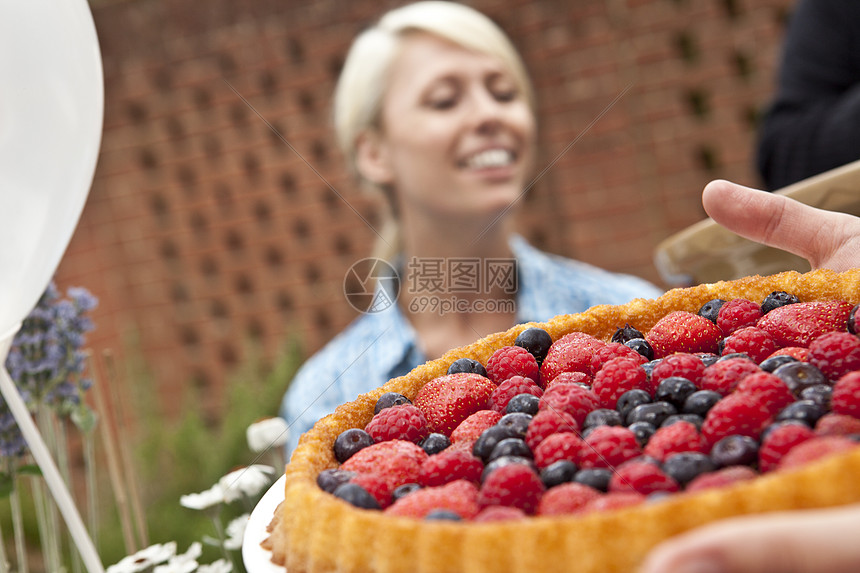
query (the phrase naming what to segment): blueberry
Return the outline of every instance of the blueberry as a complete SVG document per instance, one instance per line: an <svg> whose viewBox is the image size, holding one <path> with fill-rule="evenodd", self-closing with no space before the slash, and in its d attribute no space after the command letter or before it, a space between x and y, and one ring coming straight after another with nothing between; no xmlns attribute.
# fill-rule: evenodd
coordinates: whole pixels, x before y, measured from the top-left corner
<svg viewBox="0 0 860 573"><path fill-rule="evenodd" d="M710 454L712 460L717 467L724 467L740 465L748 466L752 466L757 462L759 445L757 441L748 436L738 435L730 435L718 441L713 447Z"/></svg>
<svg viewBox="0 0 860 573"><path fill-rule="evenodd" d="M509 438L516 437L510 428L496 425L484 430L475 442L472 451L473 455L480 458L486 463L498 443L505 439Z"/></svg>
<svg viewBox="0 0 860 573"><path fill-rule="evenodd" d="M629 412L626 418L626 424L629 426L636 422L642 421L647 422L657 427L669 416L678 413L676 408L671 404L664 401L638 405Z"/></svg>
<svg viewBox="0 0 860 573"><path fill-rule="evenodd" d="M722 299L712 299L704 304L698 311L698 315L707 319L716 324L717 317L720 309L725 303L726 301Z"/></svg>
<svg viewBox="0 0 860 573"><path fill-rule="evenodd" d="M663 359L654 359L642 365L641 366L646 373L648 379L650 380L653 370Z"/></svg>
<svg viewBox="0 0 860 573"><path fill-rule="evenodd" d="M635 351L649 361L653 360L654 356L653 347L643 338L635 338L625 342L624 345Z"/></svg>
<svg viewBox="0 0 860 573"><path fill-rule="evenodd" d="M800 400L785 407L775 418L776 421L797 420L802 422L811 428L815 426L816 422L827 412L818 404L810 400Z"/></svg>
<svg viewBox="0 0 860 573"><path fill-rule="evenodd" d="M706 368L719 361L721 357L719 355L711 353L702 353L697 355L700 359Z"/></svg>
<svg viewBox="0 0 860 573"><path fill-rule="evenodd" d="M317 477L317 483L321 490L332 493L337 489L337 487L347 482L357 474L351 471L336 468L334 469L326 469L320 472Z"/></svg>
<svg viewBox="0 0 860 573"><path fill-rule="evenodd" d="M722 399L722 395L717 392L710 390L698 390L687 397L681 409L682 413L694 414L699 416L704 417L716 403Z"/></svg>
<svg viewBox="0 0 860 573"><path fill-rule="evenodd" d="M574 482L589 486L599 491L605 492L608 491L610 481L613 474L611 470L603 468L586 468L578 471L573 478Z"/></svg>
<svg viewBox="0 0 860 573"><path fill-rule="evenodd" d="M540 475L541 480L546 488L551 488L561 484L569 482L573 480L574 476L577 472L577 467L574 462L567 460L560 460L553 463L541 470Z"/></svg>
<svg viewBox="0 0 860 573"><path fill-rule="evenodd" d="M533 415L537 414L539 407L539 398L531 394L525 393L514 396L508 403L505 411L508 413L523 413Z"/></svg>
<svg viewBox="0 0 860 573"><path fill-rule="evenodd" d="M514 345L524 348L535 357L539 366L545 357L553 341L549 333L542 329L533 327L524 330L516 337Z"/></svg>
<svg viewBox="0 0 860 573"><path fill-rule="evenodd" d="M529 458L533 458L533 453L524 440L517 438L506 438L498 442L487 459L488 463L501 457L511 456Z"/></svg>
<svg viewBox="0 0 860 573"><path fill-rule="evenodd" d="M433 509L425 515L424 519L432 521L434 520L455 521L461 521L462 517L458 514L450 510L444 509Z"/></svg>
<svg viewBox="0 0 860 573"><path fill-rule="evenodd" d="M512 437L524 438L526 434L528 427L534 416L521 412L514 412L503 415L495 425L505 428L509 431Z"/></svg>
<svg viewBox="0 0 860 573"><path fill-rule="evenodd" d="M652 402L652 400L649 392L641 389L634 389L623 393L619 398L616 405L616 410L620 413L622 417L626 419L630 411L637 406L644 404L648 404Z"/></svg>
<svg viewBox="0 0 860 573"><path fill-rule="evenodd" d="M392 392L387 392L380 396L380 397L377 401L374 408L374 414L378 414L382 410L393 406L407 404L412 404L412 402L406 397L398 393Z"/></svg>
<svg viewBox="0 0 860 573"><path fill-rule="evenodd" d="M628 324L621 328L618 328L611 338L611 342L624 344L633 339L644 339L643 333Z"/></svg>
<svg viewBox="0 0 860 573"><path fill-rule="evenodd" d="M351 482L347 482L337 487L333 493L333 495L359 508L380 510L380 506L375 498L363 488L357 484Z"/></svg>
<svg viewBox="0 0 860 573"><path fill-rule="evenodd" d="M690 380L686 378L678 376L671 376L661 381L656 390L654 398L655 402L663 401L672 404L678 411L682 408L687 397L698 390L695 384Z"/></svg>
<svg viewBox="0 0 860 573"><path fill-rule="evenodd" d="M758 365L764 371L772 373L782 365L793 362L797 362L797 359L787 354L777 355L767 358Z"/></svg>
<svg viewBox="0 0 860 573"><path fill-rule="evenodd" d="M704 473L711 472L717 469L715 464L710 457L705 454L697 452L683 452L668 456L662 466L663 471L683 486L691 481L698 476Z"/></svg>
<svg viewBox="0 0 860 573"><path fill-rule="evenodd" d="M774 291L765 298L761 306L761 312L763 315L777 308L791 304L795 304L800 302L800 299L796 296L783 291Z"/></svg>
<svg viewBox="0 0 860 573"><path fill-rule="evenodd" d="M334 445L334 453L335 457L339 463L343 463L359 451L375 443L372 437L362 429L353 428L343 431L336 439Z"/></svg>
<svg viewBox="0 0 860 573"><path fill-rule="evenodd" d="M449 438L443 434L439 433L431 433L420 444L423 450L429 455L434 455L448 448L451 444Z"/></svg>
<svg viewBox="0 0 860 573"><path fill-rule="evenodd" d="M447 371L447 374L463 373L475 373L487 377L488 375L484 366L478 361L468 358L460 358L451 363Z"/></svg>
<svg viewBox="0 0 860 573"><path fill-rule="evenodd" d="M585 418L584 425L587 428L599 426L623 426L623 417L617 410L611 409L601 408L589 412Z"/></svg>
<svg viewBox="0 0 860 573"><path fill-rule="evenodd" d="M831 408L831 400L833 389L832 387L826 384L819 384L805 387L800 393L799 398L802 400L808 400L814 402L824 410L828 412Z"/></svg>
<svg viewBox="0 0 860 573"><path fill-rule="evenodd" d="M860 304L853 307L849 314L847 322L847 328L850 333L855 334L860 334L860 330L858 330L857 321L857 316L860 311Z"/></svg>
<svg viewBox="0 0 860 573"><path fill-rule="evenodd" d="M644 421L639 421L633 423L628 426L628 429L633 432L640 447L644 448L645 446L656 431L656 427L651 423Z"/></svg>
<svg viewBox="0 0 860 573"><path fill-rule="evenodd" d="M738 352L733 352L735 353L722 354L717 361L732 359L742 359L754 362L752 358L746 353Z"/></svg>
<svg viewBox="0 0 860 573"><path fill-rule="evenodd" d="M828 383L827 377L815 366L812 363L796 361L785 364L774 370L773 374L785 382L788 387L795 395L799 395L802 390L809 386Z"/></svg>
<svg viewBox="0 0 860 573"><path fill-rule="evenodd" d="M689 413L681 413L679 414L674 414L669 416L661 423L660 427L666 427L680 421L685 421L691 423L700 431L705 418L698 415Z"/></svg>
<svg viewBox="0 0 860 573"><path fill-rule="evenodd" d="M415 491L422 489L422 486L417 483L408 483L400 485L392 491L392 496L393 502Z"/></svg>
<svg viewBox="0 0 860 573"><path fill-rule="evenodd" d="M520 464L528 466L533 471L537 474L537 470L532 459L523 457L513 456L505 456L495 459L486 465L482 473L481 479L482 483L494 471L502 467L513 464Z"/></svg>

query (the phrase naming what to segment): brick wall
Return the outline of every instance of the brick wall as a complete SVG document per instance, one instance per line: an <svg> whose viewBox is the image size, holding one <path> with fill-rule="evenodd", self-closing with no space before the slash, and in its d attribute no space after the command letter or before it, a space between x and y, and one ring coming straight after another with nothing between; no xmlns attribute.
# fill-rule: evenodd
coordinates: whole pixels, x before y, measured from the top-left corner
<svg viewBox="0 0 860 573"><path fill-rule="evenodd" d="M355 316L341 290L348 266L369 253L375 236L358 218L375 219L375 203L360 193L345 173L330 132L329 109L334 82L350 39L388 5L368 0L336 1L207 0L205 10L192 0L92 2L104 60L106 104L102 150L91 195L57 278L61 286L84 285L101 299L92 348L142 356L169 411L176 411L179 393L191 383L202 389L212 412L220 407L225 379L255 346L272 357L292 338L299 340L307 354L317 349ZM659 281L650 257L661 239L703 218L699 192L709 180L719 177L757 186L751 162L757 115L772 93L776 61L791 0L478 0L469 3L492 17L510 34L532 73L539 100L542 143L539 166L557 161L529 194L521 221L522 233L544 249ZM622 95L588 131L588 125Z"/></svg>

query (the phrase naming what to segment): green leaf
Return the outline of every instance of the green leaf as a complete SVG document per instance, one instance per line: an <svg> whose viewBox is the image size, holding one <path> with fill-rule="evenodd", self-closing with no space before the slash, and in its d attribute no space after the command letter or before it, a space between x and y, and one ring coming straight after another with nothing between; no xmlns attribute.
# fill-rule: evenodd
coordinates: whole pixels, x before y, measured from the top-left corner
<svg viewBox="0 0 860 573"><path fill-rule="evenodd" d="M9 497L14 490L14 481L11 475L4 472L0 474L0 498L5 498Z"/></svg>
<svg viewBox="0 0 860 573"><path fill-rule="evenodd" d="M41 468L37 465L33 464L27 464L21 466L17 468L16 472L20 475L26 475L39 477L43 476Z"/></svg>
<svg viewBox="0 0 860 573"><path fill-rule="evenodd" d="M95 427L97 423L97 417L94 411L85 405L82 404L79 408L74 409L71 413L71 420L80 431L85 434L89 434Z"/></svg>

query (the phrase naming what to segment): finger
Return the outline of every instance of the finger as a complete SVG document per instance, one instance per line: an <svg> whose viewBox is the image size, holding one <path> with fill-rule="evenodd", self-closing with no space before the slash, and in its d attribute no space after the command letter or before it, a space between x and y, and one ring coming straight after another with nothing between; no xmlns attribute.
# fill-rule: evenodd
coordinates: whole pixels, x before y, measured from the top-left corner
<svg viewBox="0 0 860 573"><path fill-rule="evenodd" d="M860 548L855 533L860 525L860 505L834 510L784 512L763 516L736 518L698 529L663 543L654 550L640 569L640 573L844 573L860 571Z"/></svg>

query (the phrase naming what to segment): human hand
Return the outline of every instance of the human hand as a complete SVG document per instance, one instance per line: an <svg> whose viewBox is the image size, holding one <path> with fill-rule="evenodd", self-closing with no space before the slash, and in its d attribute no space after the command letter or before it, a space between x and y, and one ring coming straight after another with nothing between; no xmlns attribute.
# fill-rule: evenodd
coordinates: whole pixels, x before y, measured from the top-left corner
<svg viewBox="0 0 860 573"><path fill-rule="evenodd" d="M860 218L851 215L817 209L783 196L753 189L722 180L715 180L705 187L702 200L705 210L717 223L748 239L787 251L807 259L813 268L826 268L839 271L860 267Z"/></svg>
<svg viewBox="0 0 860 573"><path fill-rule="evenodd" d="M854 573L860 570L860 545L857 541L857 532L860 527L860 504L834 509L793 511L729 519L697 529L664 542L652 551L640 569L640 573Z"/></svg>

